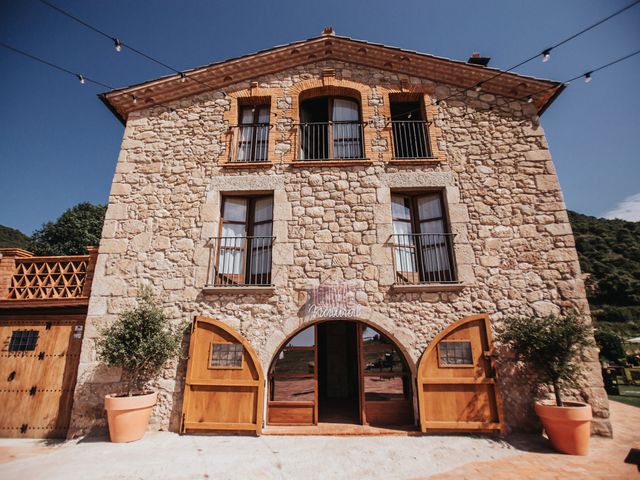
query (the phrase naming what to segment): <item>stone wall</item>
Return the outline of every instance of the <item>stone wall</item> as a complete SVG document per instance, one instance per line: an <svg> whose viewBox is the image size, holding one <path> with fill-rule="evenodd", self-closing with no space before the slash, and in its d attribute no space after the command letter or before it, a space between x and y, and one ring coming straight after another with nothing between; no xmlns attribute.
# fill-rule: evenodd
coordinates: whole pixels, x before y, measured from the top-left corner
<svg viewBox="0 0 640 480"><path fill-rule="evenodd" d="M415 363L431 339L446 326L473 313L490 313L495 332L509 316L556 313L575 309L589 315L574 242L548 146L532 105L472 91L432 107L432 99L449 96L450 88L426 80L333 61L316 63L171 103L172 111L160 106L135 112L129 116L114 178L98 258L76 391L71 436L104 424L102 396L119 388L121 372L99 365L95 355L96 327L112 321L123 308L133 304L139 283L151 284L172 321L178 322L203 314L222 320L241 332L255 348L265 370L280 344L301 324L306 288L326 280L350 280L357 288L357 301L363 305L363 317L391 336ZM389 238L392 232L390 194L393 189L443 189L463 288L453 291L396 292L393 288L394 270ZM208 279L212 237L218 234L221 191L274 191L273 293L210 293L203 291ZM310 88L354 90L360 96L365 127L365 153L370 162L345 165L295 166L298 95ZM263 168L230 168L228 126L237 123L237 100L249 96L269 97L271 108L270 157L274 164ZM389 94L421 96L426 104L434 160L420 164L398 165L392 159ZM529 381L504 354L499 366L506 422L509 429L527 429L535 425ZM155 428L178 429L184 378L184 361L170 364L156 385L161 395L152 420ZM608 410L595 349L584 359L589 375L575 396L593 404L595 433L610 435Z"/></svg>

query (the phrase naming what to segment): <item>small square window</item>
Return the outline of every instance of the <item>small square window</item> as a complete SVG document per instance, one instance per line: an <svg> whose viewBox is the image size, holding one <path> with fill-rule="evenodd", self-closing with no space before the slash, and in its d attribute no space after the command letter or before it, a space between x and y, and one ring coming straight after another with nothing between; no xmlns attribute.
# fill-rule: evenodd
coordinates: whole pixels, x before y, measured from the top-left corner
<svg viewBox="0 0 640 480"><path fill-rule="evenodd" d="M243 345L237 343L223 344L213 343L211 346L210 360L209 364L210 368L242 368Z"/></svg>
<svg viewBox="0 0 640 480"><path fill-rule="evenodd" d="M472 355L471 342L467 341L442 341L438 346L439 362L440 366L473 366L473 360Z"/></svg>
<svg viewBox="0 0 640 480"><path fill-rule="evenodd" d="M36 330L13 330L9 345L9 352L31 351L35 350L39 336L39 332Z"/></svg>

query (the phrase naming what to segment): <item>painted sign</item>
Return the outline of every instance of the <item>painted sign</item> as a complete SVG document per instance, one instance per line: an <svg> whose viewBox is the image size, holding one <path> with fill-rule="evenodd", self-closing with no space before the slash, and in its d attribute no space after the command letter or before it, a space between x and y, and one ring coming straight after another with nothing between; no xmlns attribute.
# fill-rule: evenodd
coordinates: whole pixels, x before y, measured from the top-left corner
<svg viewBox="0 0 640 480"><path fill-rule="evenodd" d="M308 320L323 318L356 318L360 317L362 310L362 306L355 301L355 290L353 286L347 282L337 282L335 283L327 283L307 289L308 296L305 311L305 318Z"/></svg>

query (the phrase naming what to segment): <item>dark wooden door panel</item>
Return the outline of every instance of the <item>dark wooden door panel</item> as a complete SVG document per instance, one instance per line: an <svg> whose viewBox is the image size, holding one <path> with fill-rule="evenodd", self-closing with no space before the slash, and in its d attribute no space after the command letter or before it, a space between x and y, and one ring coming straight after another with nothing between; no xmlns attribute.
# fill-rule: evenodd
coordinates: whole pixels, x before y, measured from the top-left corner
<svg viewBox="0 0 640 480"><path fill-rule="evenodd" d="M0 321L0 406L0 436L6 437L41 438L64 437L68 428L82 340L83 318L43 317L43 321L31 319ZM25 332L31 332L32 341L37 331L37 340L27 344L22 341L26 337Z"/></svg>

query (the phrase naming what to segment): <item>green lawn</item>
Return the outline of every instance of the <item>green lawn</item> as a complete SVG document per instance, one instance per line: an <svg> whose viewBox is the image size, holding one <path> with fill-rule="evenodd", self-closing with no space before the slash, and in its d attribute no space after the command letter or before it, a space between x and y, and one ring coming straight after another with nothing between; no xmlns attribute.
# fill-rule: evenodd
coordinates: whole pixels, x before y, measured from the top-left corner
<svg viewBox="0 0 640 480"><path fill-rule="evenodd" d="M625 385L620 382L619 387L620 395L609 395L608 397L609 399L630 405L640 408L640 386L629 386Z"/></svg>

